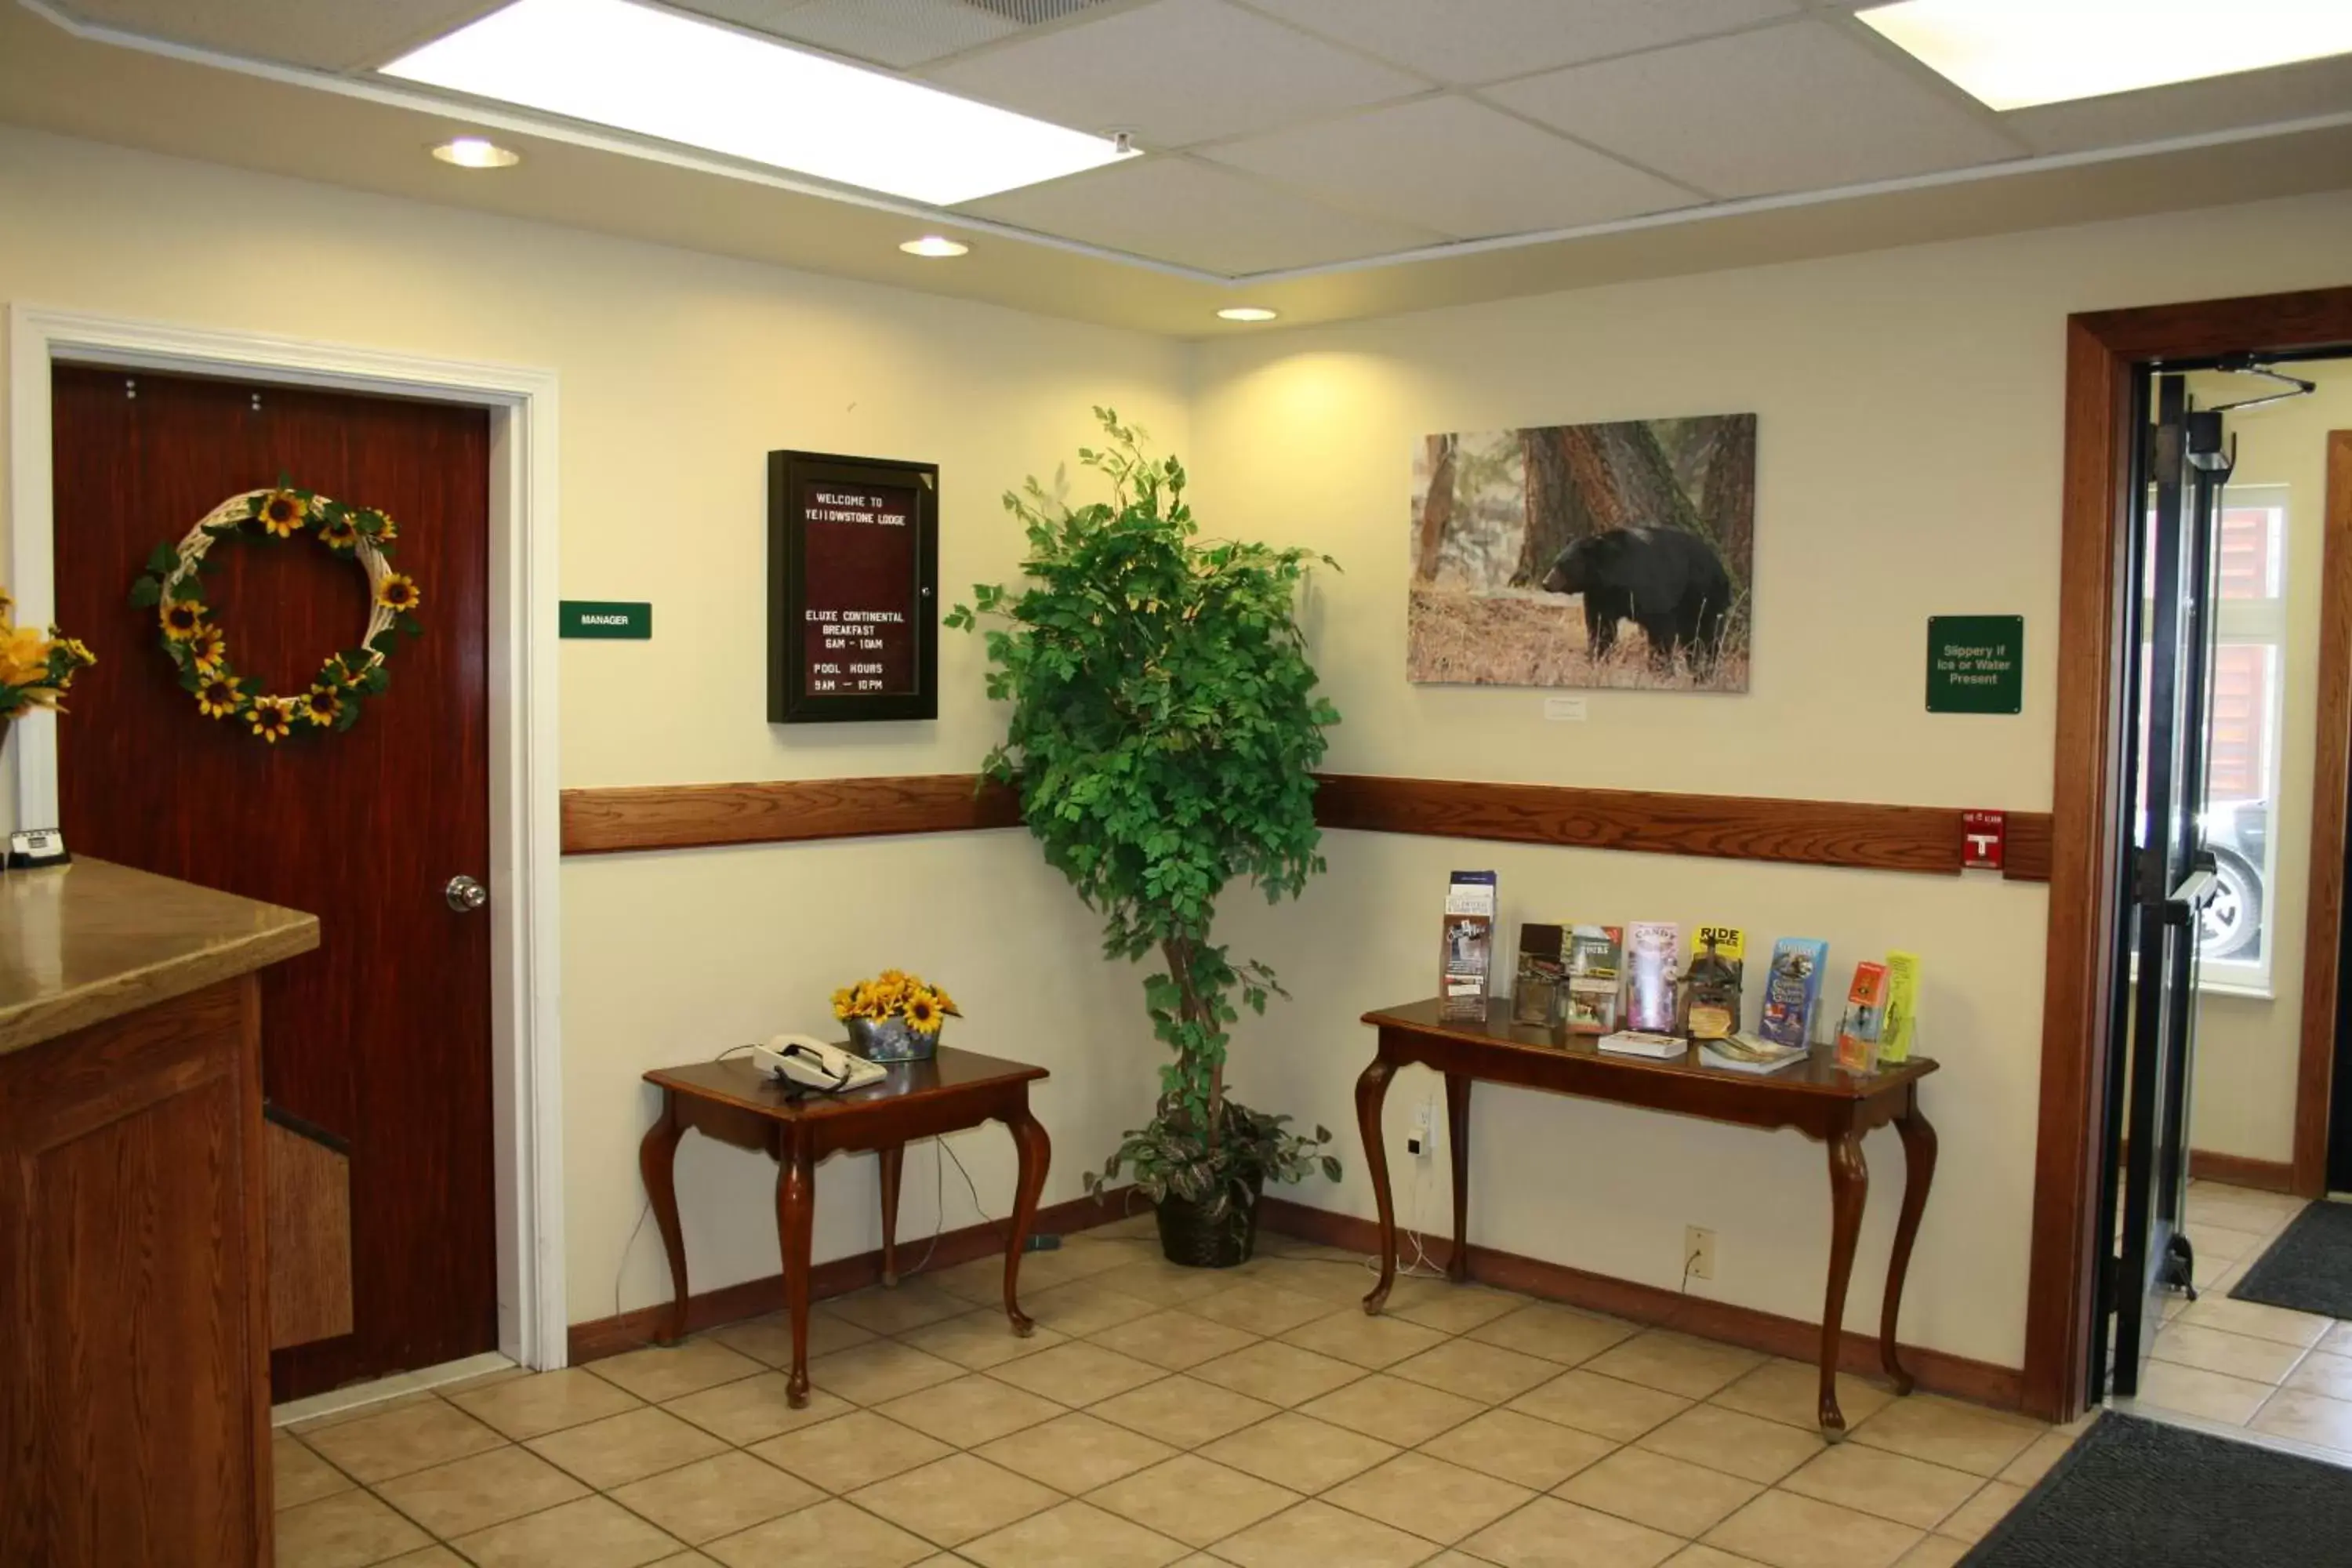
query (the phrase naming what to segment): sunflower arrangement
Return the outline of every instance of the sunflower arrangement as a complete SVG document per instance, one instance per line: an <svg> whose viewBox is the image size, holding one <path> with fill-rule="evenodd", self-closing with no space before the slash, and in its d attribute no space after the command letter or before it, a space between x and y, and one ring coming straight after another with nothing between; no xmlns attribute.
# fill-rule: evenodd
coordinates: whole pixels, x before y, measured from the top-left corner
<svg viewBox="0 0 2352 1568"><path fill-rule="evenodd" d="M962 1016L948 992L902 971L889 968L877 976L835 991L831 999L835 1018L845 1021L862 1020L878 1024L897 1019L921 1035L936 1036L948 1017Z"/></svg>
<svg viewBox="0 0 2352 1568"><path fill-rule="evenodd" d="M13 598L0 590L0 722L14 721L38 708L63 711L59 700L79 671L96 664L95 657L84 644L52 626L45 634L34 628L15 626Z"/></svg>
<svg viewBox="0 0 2352 1568"><path fill-rule="evenodd" d="M297 735L347 731L358 721L364 703L389 688L385 661L399 636L422 635L415 614L423 600L415 579L393 569L390 558L398 530L383 510L350 506L281 481L277 486L231 496L211 510L176 543L159 544L130 591L132 606L156 612L161 644L179 673L180 684L205 717L239 723L269 746ZM204 577L209 551L219 542L284 542L308 532L327 550L356 561L367 578L371 614L358 647L328 654L304 692L288 695L260 691L231 664L227 637L213 615Z"/></svg>

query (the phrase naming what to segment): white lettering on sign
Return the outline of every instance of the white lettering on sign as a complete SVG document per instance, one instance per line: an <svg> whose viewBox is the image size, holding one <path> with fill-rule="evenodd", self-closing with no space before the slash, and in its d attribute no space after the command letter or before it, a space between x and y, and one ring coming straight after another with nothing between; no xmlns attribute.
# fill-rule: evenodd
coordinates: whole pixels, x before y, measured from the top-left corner
<svg viewBox="0 0 2352 1568"><path fill-rule="evenodd" d="M1969 810L1961 813L1962 870L2000 870L2005 868L2006 814L2000 811Z"/></svg>
<svg viewBox="0 0 2352 1568"><path fill-rule="evenodd" d="M892 505L889 498L856 492L818 490L812 492L813 504L806 509L806 515L811 521L891 527L908 527L909 520L905 512L887 509Z"/></svg>
<svg viewBox="0 0 2352 1568"><path fill-rule="evenodd" d="M579 618L583 625L611 626L627 626L630 618L625 615L597 614L583 614Z"/></svg>
<svg viewBox="0 0 2352 1568"><path fill-rule="evenodd" d="M1953 684L1963 686L1990 686L1998 684L2000 677L2014 669L2014 657L2004 646L1947 643L1939 647L1936 661L1937 673L1946 676Z"/></svg>

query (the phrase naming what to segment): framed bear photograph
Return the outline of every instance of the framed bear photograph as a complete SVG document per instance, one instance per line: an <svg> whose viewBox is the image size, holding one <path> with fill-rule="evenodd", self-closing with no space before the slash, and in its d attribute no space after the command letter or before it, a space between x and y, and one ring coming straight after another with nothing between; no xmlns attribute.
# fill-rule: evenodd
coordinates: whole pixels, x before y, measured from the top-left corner
<svg viewBox="0 0 2352 1568"><path fill-rule="evenodd" d="M1406 675L1413 682L1746 692L1749 677L1757 426L1753 413L1426 436L1414 453Z"/></svg>

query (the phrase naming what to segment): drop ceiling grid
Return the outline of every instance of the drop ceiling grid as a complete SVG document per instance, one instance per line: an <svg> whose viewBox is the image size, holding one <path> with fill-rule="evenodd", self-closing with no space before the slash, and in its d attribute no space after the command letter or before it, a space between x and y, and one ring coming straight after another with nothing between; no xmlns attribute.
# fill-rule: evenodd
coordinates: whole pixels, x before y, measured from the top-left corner
<svg viewBox="0 0 2352 1568"><path fill-rule="evenodd" d="M2007 161L2026 151L2011 137L1890 65L1825 17L1808 17L1783 25L1575 67L1480 90L1480 95L1601 148L1728 199L1830 188Z"/></svg>
<svg viewBox="0 0 2352 1568"><path fill-rule="evenodd" d="M1232 277L1346 262L1445 243L1444 233L1349 212L1273 187L1244 174L1180 154L1141 160L985 198L962 210L984 218Z"/></svg>
<svg viewBox="0 0 2352 1568"><path fill-rule="evenodd" d="M1699 217L1708 201L1792 196L2001 164L2037 153L2071 153L2336 114L2352 100L2352 57L2000 116L1853 17L1865 0L1108 0L1025 28L963 0L649 0L852 57L1086 130L1132 126L1152 157L974 205L971 216L1150 261L1234 276L1334 267L1465 241L1499 242L1673 212ZM92 23L352 75L493 9L504 0L48 0Z"/></svg>
<svg viewBox="0 0 2352 1568"><path fill-rule="evenodd" d="M1066 84L1087 82L1093 113L1121 113L1149 150L1185 149L1223 168L1242 170L1336 212L1465 239L1566 229L1688 206L1700 200L1840 185L2015 157L2021 147L1917 78L1874 57L1843 4L1827 12L1781 0L1601 0L1566 27L1556 0L1486 0L1471 17L1461 0L1155 0L1107 18L1084 13L1044 39L1017 38L923 73L941 83L1068 122L1087 123ZM972 210L1063 236L1187 262L1224 241L1172 253L1148 238L1148 213L1105 220L1067 198L986 204ZM1216 59L1249 48L1254 37L1265 51L1255 77L1225 72L1224 84L1245 88L1171 123L1150 91L1184 79L1167 54L1183 37L1202 47L1192 69L1216 75ZM1503 60L1418 59L1448 27L1499 27L1519 70L1502 84L1449 99L1404 74L1418 66L1430 80L1484 77ZM1583 72L1645 84L1605 114L1561 114L1561 78ZM1707 121L1732 142L1767 144L1711 164L1672 131L1685 118ZM1143 163L1085 177L1090 197L1106 200L1144 174ZM1600 57L1568 72L1531 73L1548 57L1525 47L1548 33L1561 36L1550 57ZM1371 98L1355 65L1370 58L1396 68L1388 96ZM1286 55L1266 42L1287 30L1331 52ZM1850 136L1817 133L1825 118L1851 118L1858 102L1865 121ZM1360 240L1342 228L1324 248L1345 252ZM1677 108L1658 111L1655 86L1663 78ZM1125 70L1127 91L1105 88L1104 76ZM1265 84L1278 77L1293 85L1276 100ZM1796 155L1770 156L1770 143L1791 141ZM1407 126L1435 132L1433 142L1415 142ZM1709 50L1721 51L1696 72L1685 64ZM1766 82L1742 81L1762 60ZM1293 254L1292 236L1265 252ZM1326 83L1307 61L1338 73ZM1745 109L1727 121L1726 100Z"/></svg>
<svg viewBox="0 0 2352 1568"><path fill-rule="evenodd" d="M1129 129L1147 150L1171 151L1206 141L1276 128L1297 118L1410 96L1427 89L1428 80L1322 42L1221 0L1156 0L1156 4L1001 44L925 69L920 75L940 86L1081 130Z"/></svg>
<svg viewBox="0 0 2352 1568"><path fill-rule="evenodd" d="M1601 58L1678 43L1799 15L1803 0L1583 0L1571 9L1556 0L1236 0L1237 4L1336 45L1348 47L1454 87L1474 87Z"/></svg>
<svg viewBox="0 0 2352 1568"><path fill-rule="evenodd" d="M1406 100L1354 115L1223 143L1199 154L1349 211L1410 222L1462 239L1573 227L1695 205L1704 196L1468 98L1449 94Z"/></svg>
<svg viewBox="0 0 2352 1568"><path fill-rule="evenodd" d="M1791 0L1601 0L1567 26L1556 0L1486 0L1472 16L1458 0L1154 0L1108 16L1084 11L1039 37L1025 34L922 70L940 84L1086 129L1130 128L1157 160L1187 149L1224 168L1256 175L1316 204L1292 214L1295 230L1265 247L1188 234L1180 252L1149 237L1149 213L1089 211L1147 179L1199 194L1217 183L1202 175L1146 176L1149 161L1084 177L1077 192L983 203L969 210L1061 236L1196 265L1203 254L1325 252L1308 265L1348 259L1363 234L1333 218L1327 244L1307 242L1318 209L1465 239L1562 229L1678 208L1725 194L1669 167L1601 124L1563 125L1497 93L1486 101L1434 96L1433 81L1528 72L1551 58L1667 54L1702 39L1789 23L1810 14ZM1499 28L1510 47L1487 53L1486 63L1417 60L1430 39ZM1399 128L1435 128L1439 145L1415 144ZM1528 47L1549 34L1560 37L1549 57ZM1183 92L1185 82L1208 78L1217 93Z"/></svg>

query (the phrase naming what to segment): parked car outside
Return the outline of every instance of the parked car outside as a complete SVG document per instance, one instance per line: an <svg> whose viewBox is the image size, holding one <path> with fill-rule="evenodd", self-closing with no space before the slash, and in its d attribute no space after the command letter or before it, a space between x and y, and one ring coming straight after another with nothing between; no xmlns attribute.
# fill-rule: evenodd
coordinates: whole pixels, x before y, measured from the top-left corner
<svg viewBox="0 0 2352 1568"><path fill-rule="evenodd" d="M2215 857L2219 889L2202 914L2200 956L2206 962L2257 962L2262 957L2266 909L2263 876L2269 823L2269 802L2252 799L2213 803L2201 817L2207 843Z"/></svg>

